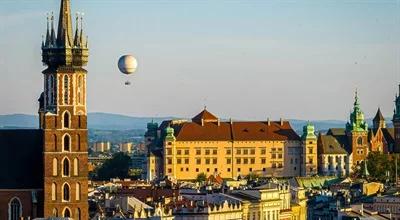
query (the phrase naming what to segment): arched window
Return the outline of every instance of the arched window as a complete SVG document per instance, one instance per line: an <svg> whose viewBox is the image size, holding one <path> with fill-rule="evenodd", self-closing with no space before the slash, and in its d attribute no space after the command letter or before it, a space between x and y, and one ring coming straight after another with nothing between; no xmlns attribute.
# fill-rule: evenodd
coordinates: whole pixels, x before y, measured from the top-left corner
<svg viewBox="0 0 400 220"><path fill-rule="evenodd" d="M76 209L75 217L76 215L75 219L77 220L81 220L81 212L79 208Z"/></svg>
<svg viewBox="0 0 400 220"><path fill-rule="evenodd" d="M73 165L74 163L73 172L74 176L78 176L79 164L79 162L77 158L74 158Z"/></svg>
<svg viewBox="0 0 400 220"><path fill-rule="evenodd" d="M11 199L9 203L9 215L8 219L11 220L19 220L21 218L22 214L22 207L21 203L19 199L15 197L16 198Z"/></svg>
<svg viewBox="0 0 400 220"><path fill-rule="evenodd" d="M57 173L58 169L58 162L57 158L53 158L53 162L52 166L53 170L52 168L53 174L53 176L57 176L58 174L57 175L58 171Z"/></svg>
<svg viewBox="0 0 400 220"><path fill-rule="evenodd" d="M71 142L70 138L71 139L69 135L67 133L64 137L63 142L63 147L64 151L70 151L71 148L70 147Z"/></svg>
<svg viewBox="0 0 400 220"><path fill-rule="evenodd" d="M52 195L52 199L54 202L57 198L56 194L57 196L57 187L56 183L52 183L52 189L51 193L52 191L51 197Z"/></svg>
<svg viewBox="0 0 400 220"><path fill-rule="evenodd" d="M67 104L65 105L69 104L69 79L68 75L65 75L64 78L64 92L63 90L64 94L64 104Z"/></svg>
<svg viewBox="0 0 400 220"><path fill-rule="evenodd" d="M358 137L357 142L358 145L362 145L363 144L363 140L362 137Z"/></svg>
<svg viewBox="0 0 400 220"><path fill-rule="evenodd" d="M66 157L63 161L63 176L69 176L70 174L70 166L69 161Z"/></svg>
<svg viewBox="0 0 400 220"><path fill-rule="evenodd" d="M68 218L72 217L71 216L71 212L69 208L65 208L64 212L63 217Z"/></svg>
<svg viewBox="0 0 400 220"><path fill-rule="evenodd" d="M76 198L76 199L78 202L81 198L80 197L81 190L81 186L80 183L76 183L76 188L75 192L76 196L75 194Z"/></svg>
<svg viewBox="0 0 400 220"><path fill-rule="evenodd" d="M69 201L70 199L70 188L68 184L66 182L63 186L63 201ZM64 216L66 217L65 214Z"/></svg>
<svg viewBox="0 0 400 220"><path fill-rule="evenodd" d="M55 208L54 208L52 213L53 217L58 217L58 210Z"/></svg>
<svg viewBox="0 0 400 220"><path fill-rule="evenodd" d="M64 111L63 118L63 127L66 128L70 128L70 115L68 111L66 111L65 113Z"/></svg>

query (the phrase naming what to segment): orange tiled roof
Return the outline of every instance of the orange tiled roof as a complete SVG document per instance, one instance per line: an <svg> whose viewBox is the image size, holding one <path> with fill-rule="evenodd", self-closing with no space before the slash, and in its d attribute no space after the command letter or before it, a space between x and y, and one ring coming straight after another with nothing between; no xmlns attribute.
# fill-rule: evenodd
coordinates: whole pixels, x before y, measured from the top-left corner
<svg viewBox="0 0 400 220"><path fill-rule="evenodd" d="M162 123L163 127L167 124L174 128L175 136L177 141L256 141L262 141L260 140L273 141L300 140L300 138L296 132L292 128L288 121L276 121L272 122L260 121L251 121L229 122L231 121L220 122L217 117L205 110L201 112L201 113L194 117L192 122L173 123L169 122ZM203 122L199 122L199 120L203 119Z"/></svg>

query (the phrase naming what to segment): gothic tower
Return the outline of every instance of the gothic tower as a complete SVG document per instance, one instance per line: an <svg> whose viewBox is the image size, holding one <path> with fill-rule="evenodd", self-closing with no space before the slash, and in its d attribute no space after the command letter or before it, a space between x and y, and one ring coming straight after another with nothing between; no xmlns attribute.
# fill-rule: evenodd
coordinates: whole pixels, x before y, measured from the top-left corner
<svg viewBox="0 0 400 220"><path fill-rule="evenodd" d="M358 94L356 90L355 96L355 100L354 104L353 111L350 115L350 121L346 125L346 132L349 142L349 150L352 155L352 166L360 165L363 160L367 157L368 153L368 125L364 118L364 114L360 107Z"/></svg>
<svg viewBox="0 0 400 220"><path fill-rule="evenodd" d="M302 143L303 147L302 152L302 160L301 175L304 176L311 176L315 174L317 174L318 170L317 161L317 138L315 134L315 130L314 126L310 123L307 124L307 125L303 127Z"/></svg>
<svg viewBox="0 0 400 220"><path fill-rule="evenodd" d="M373 129L376 130L380 128L386 128L386 123L384 118L380 110L380 108L378 108L378 110L374 118L373 119Z"/></svg>
<svg viewBox="0 0 400 220"><path fill-rule="evenodd" d="M396 95L395 100L395 108L393 118L394 131L395 139L394 153L400 153L400 96ZM400 93L400 84L399 86L399 95Z"/></svg>
<svg viewBox="0 0 400 220"><path fill-rule="evenodd" d="M47 31L45 39L42 43L42 62L48 68L43 71L44 79L44 91L41 96L39 109L40 127L43 131L44 141L44 217L70 217L74 219L89 219L88 213L87 184L88 180L87 159L87 120L86 97L86 78L87 72L83 67L87 64L88 54L87 39L83 36L82 23L82 17L76 17L76 29L74 35L71 18L70 0L61 0L61 5L58 24L57 35L54 26L54 16L47 18Z"/></svg>

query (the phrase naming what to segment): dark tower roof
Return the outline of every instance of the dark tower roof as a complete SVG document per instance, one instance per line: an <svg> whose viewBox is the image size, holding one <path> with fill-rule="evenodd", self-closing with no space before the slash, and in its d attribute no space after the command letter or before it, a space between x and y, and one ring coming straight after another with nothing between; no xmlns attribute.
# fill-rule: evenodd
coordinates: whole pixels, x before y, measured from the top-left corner
<svg viewBox="0 0 400 220"><path fill-rule="evenodd" d="M380 108L378 108L378 110L375 117L374 117L373 121L379 122L380 121L384 121L385 120L381 112Z"/></svg>
<svg viewBox="0 0 400 220"><path fill-rule="evenodd" d="M57 45L66 47L70 47L72 45L73 39L72 23L71 19L70 0L62 0L61 3L59 18L58 30L57 35Z"/></svg>

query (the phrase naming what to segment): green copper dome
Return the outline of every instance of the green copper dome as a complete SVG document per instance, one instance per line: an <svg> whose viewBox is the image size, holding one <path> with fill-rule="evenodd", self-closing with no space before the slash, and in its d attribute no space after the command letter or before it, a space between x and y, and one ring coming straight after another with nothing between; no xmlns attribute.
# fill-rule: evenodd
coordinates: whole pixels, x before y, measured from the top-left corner
<svg viewBox="0 0 400 220"><path fill-rule="evenodd" d="M353 110L350 115L350 120L346 125L346 130L349 131L368 131L368 125L365 120L364 118L364 114L361 109L360 106L358 95L357 91L356 90L355 96L355 100Z"/></svg>
<svg viewBox="0 0 400 220"><path fill-rule="evenodd" d="M313 124L309 122L308 121L307 126L306 124L303 128L303 131L302 140L312 139L316 139L315 130L315 128Z"/></svg>
<svg viewBox="0 0 400 220"><path fill-rule="evenodd" d="M171 127L169 126L165 129L166 135L165 139L168 141L175 141L176 139L174 135L174 129Z"/></svg>

